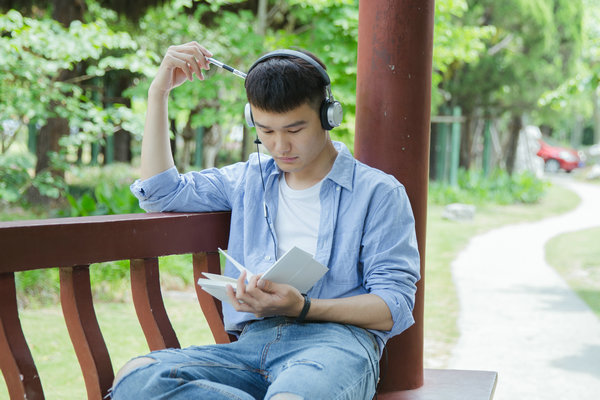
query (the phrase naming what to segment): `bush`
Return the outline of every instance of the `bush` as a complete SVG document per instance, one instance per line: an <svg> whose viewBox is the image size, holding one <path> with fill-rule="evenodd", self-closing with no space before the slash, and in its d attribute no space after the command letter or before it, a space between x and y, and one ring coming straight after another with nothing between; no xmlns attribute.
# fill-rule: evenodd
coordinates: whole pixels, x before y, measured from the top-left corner
<svg viewBox="0 0 600 400"><path fill-rule="evenodd" d="M70 180L70 184L66 195L70 208L61 214L72 217L81 216L139 213L144 211L138 206L138 201L130 191L129 186L135 178L131 166L124 164L114 164L103 167L84 167L73 170L73 175Z"/></svg>
<svg viewBox="0 0 600 400"><path fill-rule="evenodd" d="M139 213L144 211L139 206L138 201L129 190L129 186L125 186L111 183L104 182L99 184L89 192L85 192L77 199L71 194L66 195L70 208L66 213L72 217L80 216L101 215Z"/></svg>
<svg viewBox="0 0 600 400"><path fill-rule="evenodd" d="M29 173L35 168L35 156L29 153L9 153L0 155L0 197L0 203L11 204L17 204L24 207L28 206L25 194L32 187L36 188L41 195L55 199L59 197L60 190L65 188L64 181L60 177L54 176L48 171L43 171L35 176L33 176Z"/></svg>
<svg viewBox="0 0 600 400"><path fill-rule="evenodd" d="M453 186L438 182L431 182L429 189L429 199L434 204L466 203L479 205L484 204L499 204L504 205L518 203L537 203L543 196L548 184L536 177L532 173L526 172L510 175L506 171L498 169L486 176L482 171L460 169L458 176L458 186Z"/></svg>
<svg viewBox="0 0 600 400"><path fill-rule="evenodd" d="M51 269L41 269L28 271L24 271L15 273L15 280L19 303L22 306L36 306L57 302L60 293L59 274L58 269L53 268Z"/></svg>

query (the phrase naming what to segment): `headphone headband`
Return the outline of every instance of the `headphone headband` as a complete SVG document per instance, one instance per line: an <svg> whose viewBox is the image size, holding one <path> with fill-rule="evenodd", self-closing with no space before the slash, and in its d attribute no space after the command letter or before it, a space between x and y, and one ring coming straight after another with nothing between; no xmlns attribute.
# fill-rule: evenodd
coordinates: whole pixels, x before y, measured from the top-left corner
<svg viewBox="0 0 600 400"><path fill-rule="evenodd" d="M294 57L299 58L307 62L317 69L325 83L326 96L321 105L319 111L320 118L322 127L328 131L340 125L343 118L343 112L341 104L334 99L331 89L330 79L325 69L314 59L310 56L299 51L287 49L280 49L268 53L262 56L256 61L252 65L248 70L248 76L258 64L269 58L278 57ZM254 122L250 102L245 105L245 119L249 127L254 127Z"/></svg>
<svg viewBox="0 0 600 400"><path fill-rule="evenodd" d="M280 49L278 50L272 51L262 56L252 64L247 73L249 74L256 66L265 60L270 58L279 57L296 57L301 59L309 63L316 68L322 77L325 82L325 86L330 86L330 79L327 73L323 67L314 59L308 55L302 52L294 50L288 49Z"/></svg>

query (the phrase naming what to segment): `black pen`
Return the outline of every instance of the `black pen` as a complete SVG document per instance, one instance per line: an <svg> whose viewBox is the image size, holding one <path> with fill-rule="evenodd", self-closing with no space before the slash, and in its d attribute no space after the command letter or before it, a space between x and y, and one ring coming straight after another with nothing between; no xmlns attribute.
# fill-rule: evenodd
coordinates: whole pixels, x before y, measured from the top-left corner
<svg viewBox="0 0 600 400"><path fill-rule="evenodd" d="M246 78L247 74L242 72L215 59L210 57L205 58L211 63L232 73L235 75L244 79Z"/></svg>

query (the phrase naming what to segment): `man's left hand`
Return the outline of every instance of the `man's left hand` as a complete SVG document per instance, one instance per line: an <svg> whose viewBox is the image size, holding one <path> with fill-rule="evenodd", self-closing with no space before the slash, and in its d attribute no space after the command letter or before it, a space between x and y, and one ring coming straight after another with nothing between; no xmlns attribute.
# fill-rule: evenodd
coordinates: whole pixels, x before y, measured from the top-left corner
<svg viewBox="0 0 600 400"><path fill-rule="evenodd" d="M244 271L237 280L237 288L234 292L232 286L227 286L227 294L236 311L252 313L258 317L266 317L279 315L284 316L295 317L299 315L304 305L304 299L300 292L290 285L274 283L266 280L260 280L260 275L255 275L246 283L246 274Z"/></svg>

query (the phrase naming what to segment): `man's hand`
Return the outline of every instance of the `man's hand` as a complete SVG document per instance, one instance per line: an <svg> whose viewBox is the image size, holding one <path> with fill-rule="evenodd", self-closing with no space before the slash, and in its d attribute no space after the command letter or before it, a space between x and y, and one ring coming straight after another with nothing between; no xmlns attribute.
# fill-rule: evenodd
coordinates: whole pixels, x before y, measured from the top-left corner
<svg viewBox="0 0 600 400"><path fill-rule="evenodd" d="M193 73L201 80L205 80L201 69L209 70L210 64L206 58L212 56L212 53L195 41L184 44L169 47L162 61L158 72L151 85L151 90L155 91L158 93L168 94L174 88L179 87L186 79L193 82Z"/></svg>
<svg viewBox="0 0 600 400"><path fill-rule="evenodd" d="M304 299L300 292L292 286L285 284L278 284L266 280L260 281L260 275L254 275L247 284L245 282L247 273L243 272L238 279L236 292L229 284L226 289L228 296L236 311L252 313L258 317L266 317L278 315L282 316L295 317L299 315L304 305Z"/></svg>

